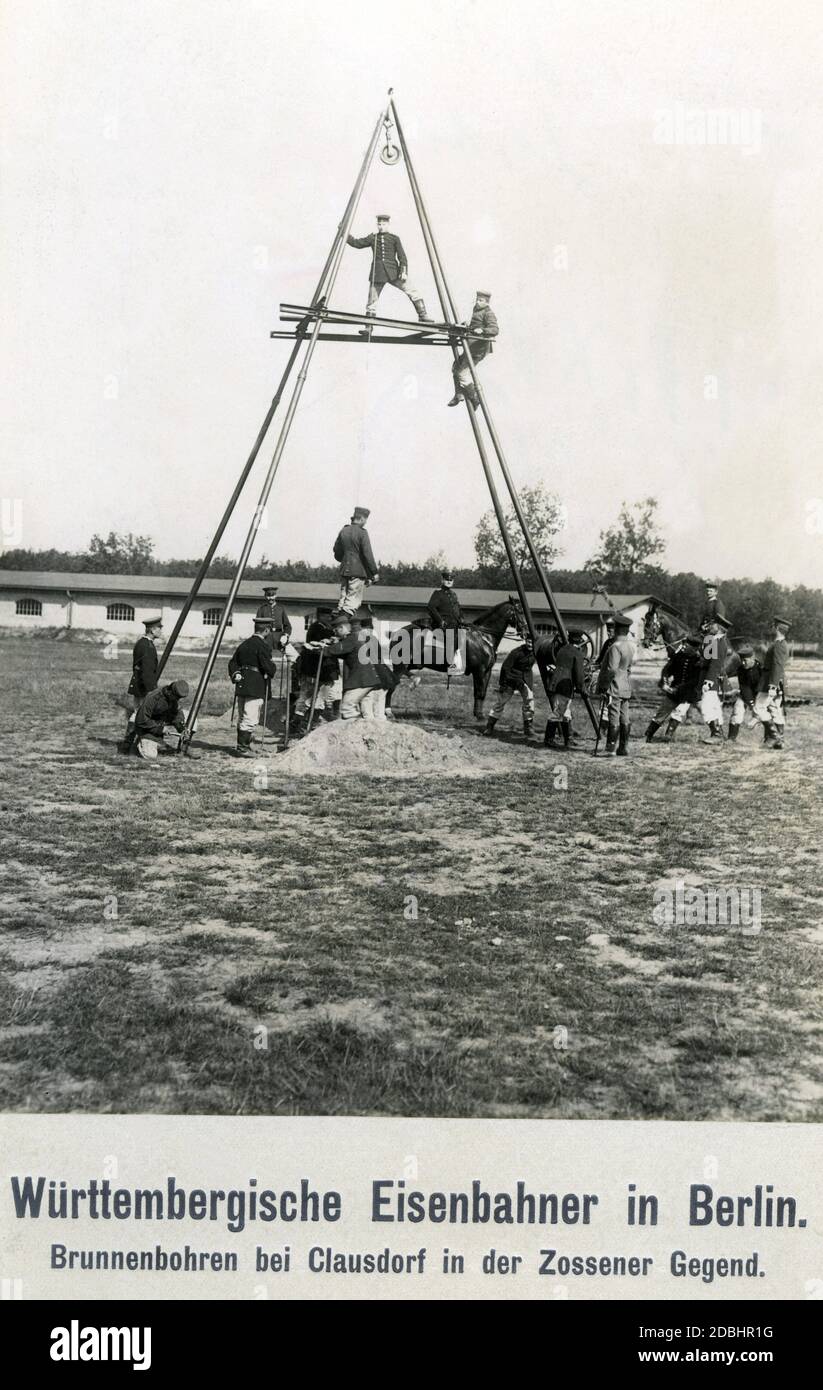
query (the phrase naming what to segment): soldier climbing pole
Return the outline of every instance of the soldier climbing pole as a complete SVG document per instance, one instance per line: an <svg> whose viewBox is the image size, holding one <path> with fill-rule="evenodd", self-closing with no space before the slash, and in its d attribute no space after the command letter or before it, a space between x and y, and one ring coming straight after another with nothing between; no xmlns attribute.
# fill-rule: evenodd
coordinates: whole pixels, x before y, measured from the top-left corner
<svg viewBox="0 0 823 1390"><path fill-rule="evenodd" d="M465 326L459 322L391 89L386 106L381 109L353 189L310 304L305 306L281 304L281 321L295 325L287 330L273 330L270 337L294 342L276 392L172 632L161 660L160 671L166 664L264 442L301 349L305 349L280 432L220 618L190 708L180 746L186 752L268 501L318 341L438 347L450 347L455 360L463 352L472 377L476 399L530 556L557 627L565 641L567 634L542 562L535 545L472 357ZM353 219L383 131L384 145L379 157L388 165L404 161L442 312L442 322L424 324L334 310L329 305ZM504 514L476 407L464 397L477 450L531 640L536 643L534 620ZM594 730L599 722L588 695L583 696ZM365 324L370 330L366 336L340 330ZM396 130L397 145L392 144L392 129Z"/></svg>

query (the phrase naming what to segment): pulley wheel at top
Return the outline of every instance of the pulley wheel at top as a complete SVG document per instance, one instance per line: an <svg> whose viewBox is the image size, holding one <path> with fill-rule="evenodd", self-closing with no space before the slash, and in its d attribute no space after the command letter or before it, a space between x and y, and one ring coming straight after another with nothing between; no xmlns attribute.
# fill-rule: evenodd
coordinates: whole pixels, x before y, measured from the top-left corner
<svg viewBox="0 0 823 1390"><path fill-rule="evenodd" d="M388 165L393 165L400 161L401 155L400 149L397 146L387 143L380 153L380 157L381 161Z"/></svg>

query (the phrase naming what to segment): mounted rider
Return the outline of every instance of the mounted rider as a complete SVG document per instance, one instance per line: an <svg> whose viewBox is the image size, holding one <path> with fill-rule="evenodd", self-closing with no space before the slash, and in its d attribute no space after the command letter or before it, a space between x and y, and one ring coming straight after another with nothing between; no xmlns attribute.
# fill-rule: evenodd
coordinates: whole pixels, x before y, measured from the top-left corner
<svg viewBox="0 0 823 1390"><path fill-rule="evenodd" d="M448 667L448 674L460 675L465 673L465 661L462 647L464 640L460 636L465 625L460 602L454 588L454 575L452 569L444 568L441 574L441 585L430 596L427 606L427 613L431 617L433 633L443 632L444 655L449 656L449 647L453 653L451 662Z"/></svg>

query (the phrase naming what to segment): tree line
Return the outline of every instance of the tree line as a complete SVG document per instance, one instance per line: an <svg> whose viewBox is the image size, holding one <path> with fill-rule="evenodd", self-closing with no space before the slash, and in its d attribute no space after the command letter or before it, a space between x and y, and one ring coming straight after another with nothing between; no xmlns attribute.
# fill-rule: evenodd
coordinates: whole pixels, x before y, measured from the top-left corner
<svg viewBox="0 0 823 1390"><path fill-rule="evenodd" d="M705 603L705 579L717 580L736 637L757 637L767 631L773 614L779 612L793 621L792 642L823 645L823 591L800 585L788 588L773 581L669 571L660 562L666 546L657 517L658 501L652 497L622 506L614 525L601 532L596 549L583 568L565 569L557 565L566 513L559 497L540 484L522 489L520 500L538 553L555 592L593 593L606 608L610 594L653 594L676 609L689 623L697 623ZM111 532L105 537L94 535L85 551L10 549L0 554L0 568L9 570L193 577L201 563L198 558L158 560L149 537ZM511 589L513 577L493 510L480 518L474 537L475 565L453 568L457 588ZM246 571L247 579L334 583L338 576L337 565L312 565L302 560L273 561L264 556ZM441 552L422 562L380 563L381 583L400 586L436 586L447 557ZM506 517L517 564L527 589L539 589L539 582L514 513ZM234 556L217 556L208 570L211 578L232 578L237 568Z"/></svg>

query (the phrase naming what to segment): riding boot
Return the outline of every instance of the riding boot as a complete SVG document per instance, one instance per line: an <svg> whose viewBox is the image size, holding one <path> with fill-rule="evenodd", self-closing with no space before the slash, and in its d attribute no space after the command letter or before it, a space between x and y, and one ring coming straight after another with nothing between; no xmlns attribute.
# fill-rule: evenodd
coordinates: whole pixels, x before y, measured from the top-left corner
<svg viewBox="0 0 823 1390"><path fill-rule="evenodd" d="M322 716L325 722L335 722L336 717L333 709L325 708L322 712Z"/></svg>
<svg viewBox="0 0 823 1390"><path fill-rule="evenodd" d="M675 740L681 721L670 719L667 726L663 741L669 743Z"/></svg>
<svg viewBox="0 0 823 1390"><path fill-rule="evenodd" d="M416 299L412 301L418 316L419 322L430 323L435 322L430 315L428 315L424 301L421 299Z"/></svg>
<svg viewBox="0 0 823 1390"><path fill-rule="evenodd" d="M547 722L544 735L544 746L550 747L554 746L558 726L556 721L550 719Z"/></svg>
<svg viewBox="0 0 823 1390"><path fill-rule="evenodd" d="M570 721L564 719L560 724L563 740L564 748L568 749L570 744L571 730L571 726Z"/></svg>
<svg viewBox="0 0 823 1390"><path fill-rule="evenodd" d="M723 734L722 725L717 721L710 721L709 725L710 733L710 741L717 742L723 740Z"/></svg>
<svg viewBox="0 0 823 1390"><path fill-rule="evenodd" d="M497 721L495 717L489 716L482 732L482 736L491 736L494 734L495 726Z"/></svg>
<svg viewBox="0 0 823 1390"><path fill-rule="evenodd" d="M630 725L621 725L619 731L619 742L617 752L617 756L628 756L628 745L630 734Z"/></svg>
<svg viewBox="0 0 823 1390"><path fill-rule="evenodd" d="M645 739L647 743L651 743L653 740L656 733L661 726L661 723L653 719L650 722L645 731Z"/></svg>
<svg viewBox="0 0 823 1390"><path fill-rule="evenodd" d="M738 737L740 728L740 724L731 723L729 727L728 734L729 741L735 741Z"/></svg>
<svg viewBox="0 0 823 1390"><path fill-rule="evenodd" d="M523 722L523 728L524 738L528 741L534 741L535 737L533 723L534 725L534 720L533 715L524 715Z"/></svg>
<svg viewBox="0 0 823 1390"><path fill-rule="evenodd" d="M252 741L252 735L251 731L245 731L238 729L237 734L237 739L236 754L240 757L254 757L251 747Z"/></svg>
<svg viewBox="0 0 823 1390"><path fill-rule="evenodd" d="M774 739L774 729L772 724L764 722L763 727L763 741L765 745L770 745Z"/></svg>

